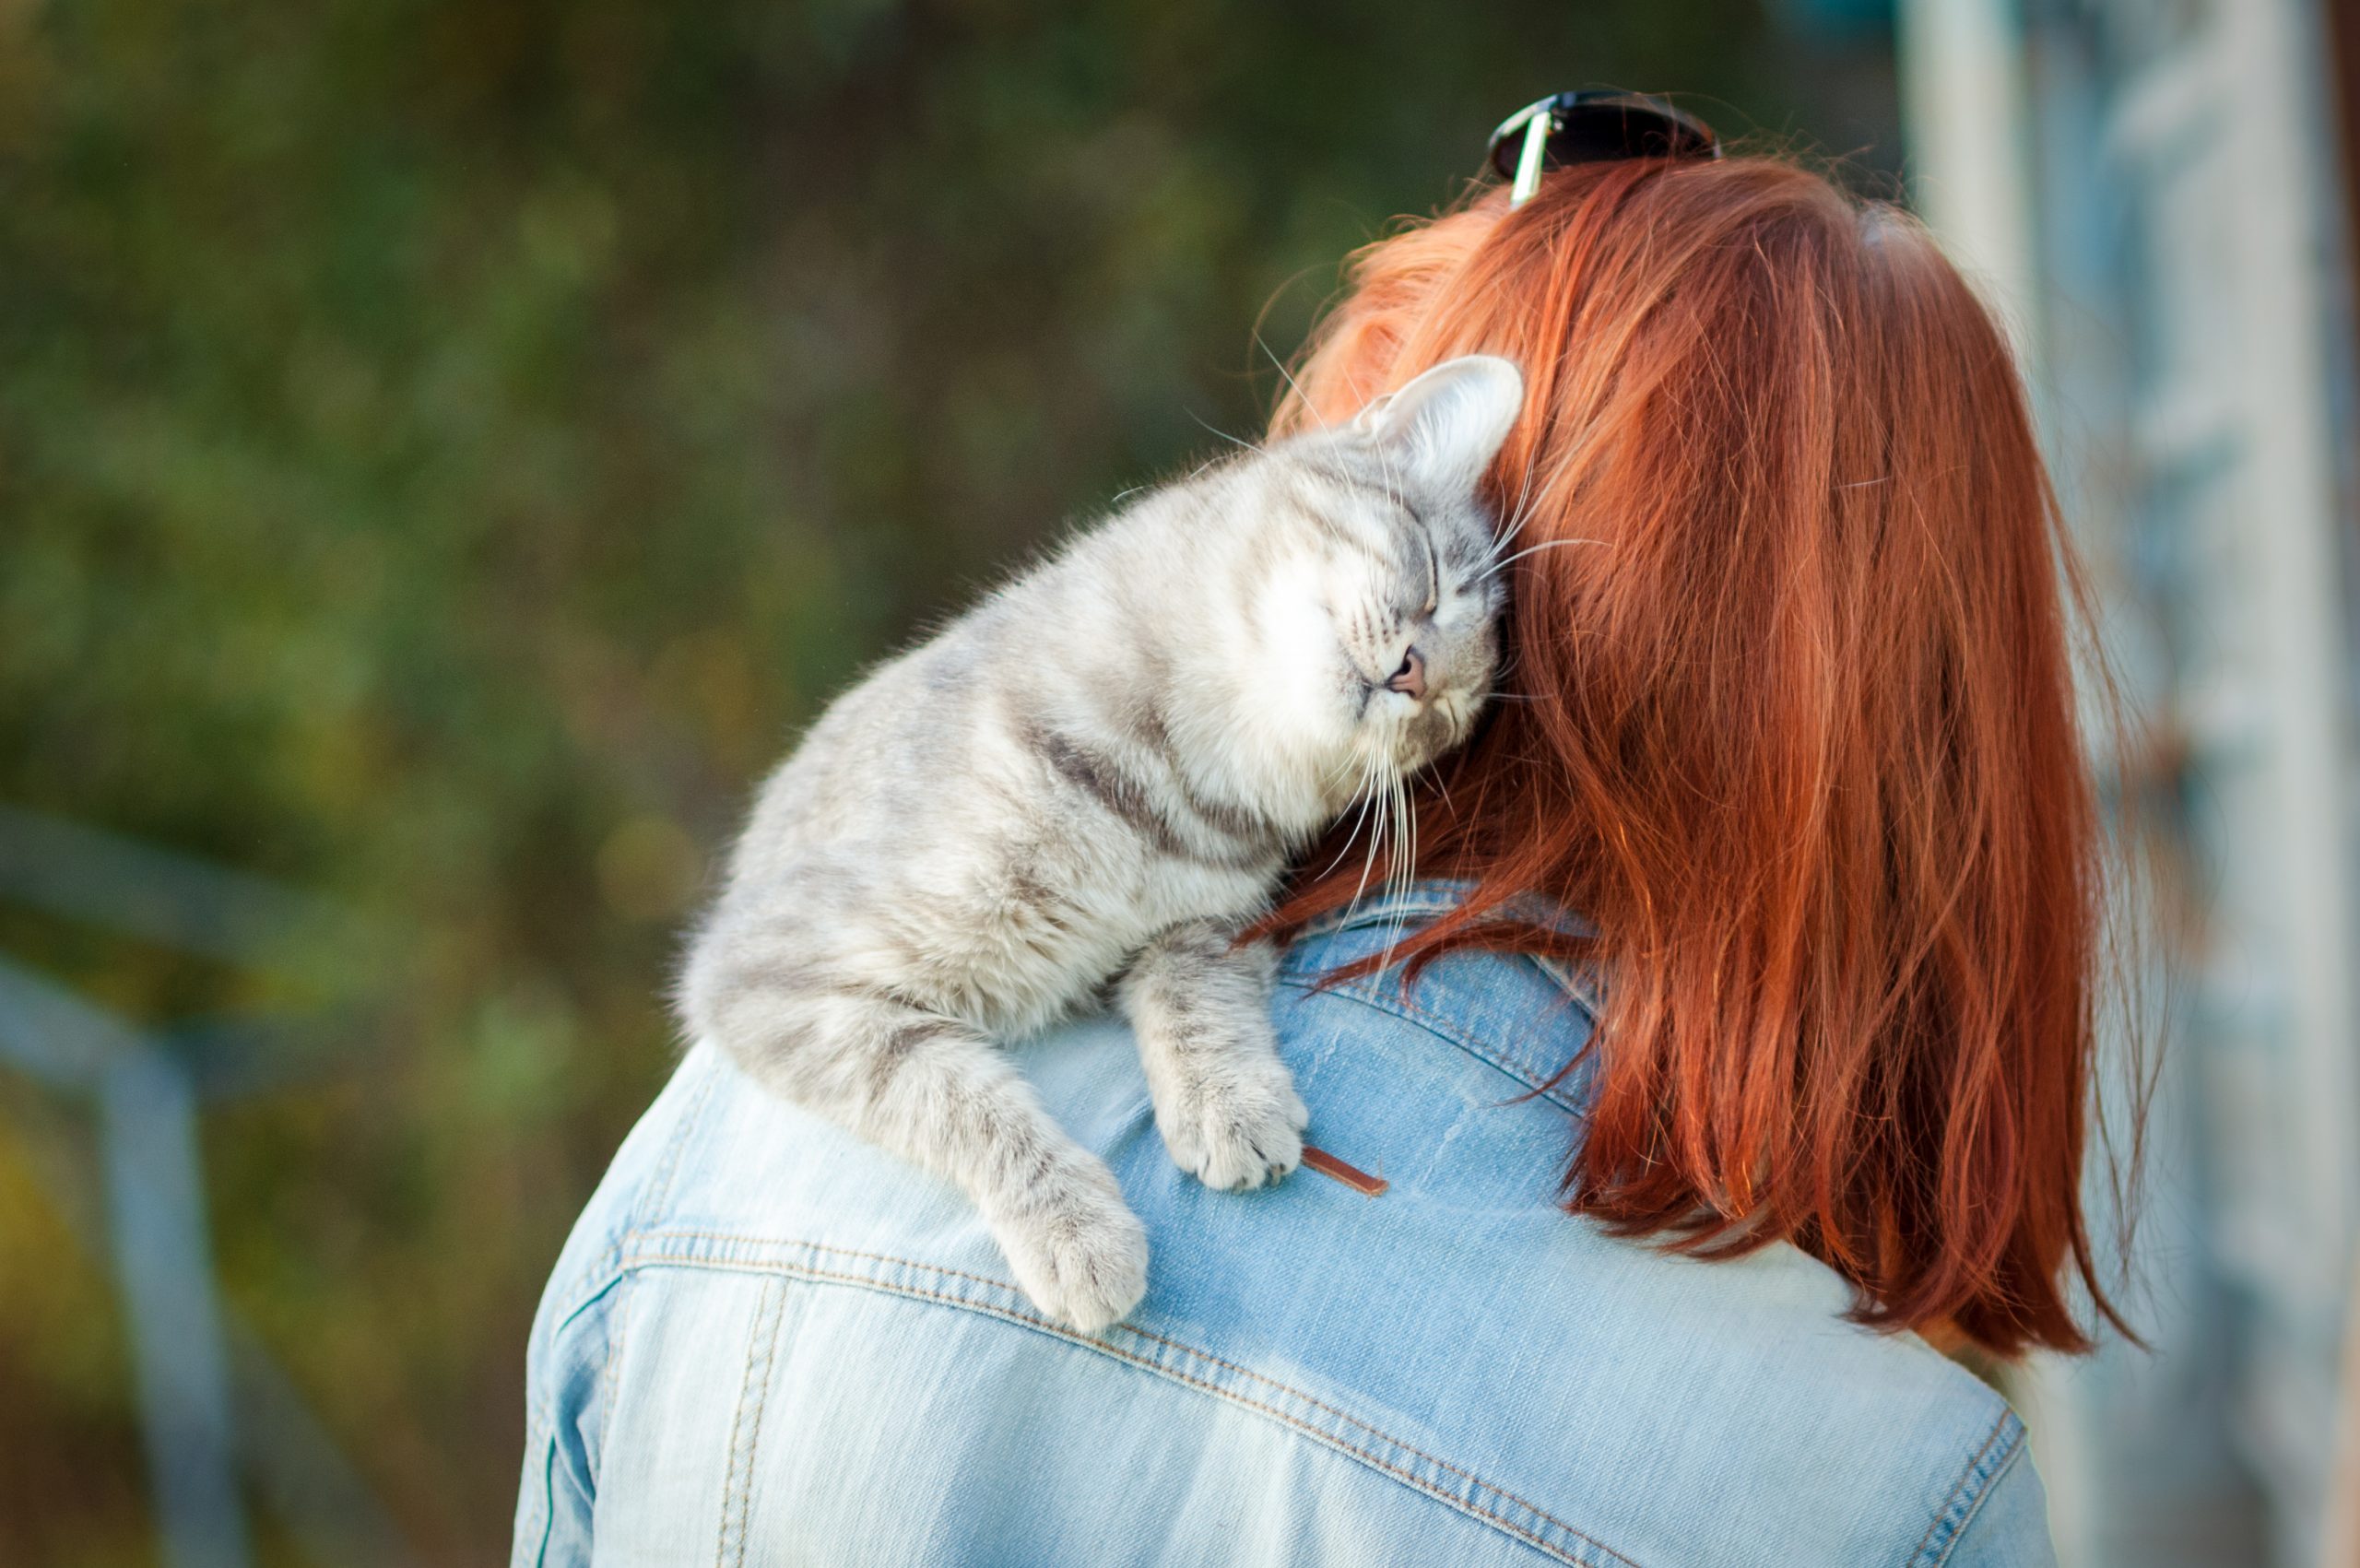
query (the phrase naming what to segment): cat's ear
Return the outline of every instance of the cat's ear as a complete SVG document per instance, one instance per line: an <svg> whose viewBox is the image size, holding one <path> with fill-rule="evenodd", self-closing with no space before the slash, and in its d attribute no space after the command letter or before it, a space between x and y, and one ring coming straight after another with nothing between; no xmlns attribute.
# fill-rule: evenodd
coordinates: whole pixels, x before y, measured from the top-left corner
<svg viewBox="0 0 2360 1568"><path fill-rule="evenodd" d="M1498 451L1521 411L1524 389L1521 372L1514 362L1493 355L1469 355L1437 364L1363 411L1360 423L1385 451L1390 463L1445 493L1471 490Z"/></svg>

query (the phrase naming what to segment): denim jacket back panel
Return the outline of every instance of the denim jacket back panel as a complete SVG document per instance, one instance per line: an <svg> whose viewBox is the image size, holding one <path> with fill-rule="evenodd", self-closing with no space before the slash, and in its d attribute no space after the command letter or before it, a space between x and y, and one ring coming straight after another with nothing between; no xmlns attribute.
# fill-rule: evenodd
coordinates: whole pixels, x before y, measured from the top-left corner
<svg viewBox="0 0 2360 1568"><path fill-rule="evenodd" d="M1209 1193L1169 1164L1127 1032L1111 1019L1085 1020L1016 1049L1055 1114L1115 1169L1153 1248L1148 1298L1127 1324L1092 1338L1047 1324L1019 1292L978 1218L955 1190L759 1091L709 1047L698 1047L625 1146L567 1245L535 1326L517 1562L1018 1563L1568 1562L1607 1568L1707 1563L2047 1563L2044 1505L2017 1420L1989 1390L1914 1338L1873 1334L1842 1320L1849 1295L1832 1272L1789 1247L1705 1264L1611 1237L1552 1202L1577 1127L1583 1079L1549 1080L1586 1041L1590 1011L1578 977L1515 956L1455 954L1404 986L1398 969L1319 990L1312 983L1447 904L1447 889L1397 893L1290 949L1275 1016L1321 1148L1388 1184L1375 1197L1307 1169L1255 1194Z"/></svg>

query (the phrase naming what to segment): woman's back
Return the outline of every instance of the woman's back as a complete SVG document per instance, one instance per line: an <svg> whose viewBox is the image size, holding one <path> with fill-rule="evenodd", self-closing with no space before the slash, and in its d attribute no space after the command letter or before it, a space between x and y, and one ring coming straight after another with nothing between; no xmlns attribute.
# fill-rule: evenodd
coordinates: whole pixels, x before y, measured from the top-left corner
<svg viewBox="0 0 2360 1568"><path fill-rule="evenodd" d="M1278 1023L1321 1148L1390 1184L1375 1197L1306 1169L1266 1193L1211 1194L1173 1168L1156 1135L1136 1055L1111 1022L1076 1025L1019 1053L1056 1114L1115 1169L1154 1247L1148 1299L1128 1322L1092 1339L1048 1325L1018 1294L978 1218L952 1189L761 1093L701 1046L634 1134L575 1231L537 1323L515 1562L1512 1562L1552 1559L1588 1565L2047 1562L2044 1505L2020 1424L1993 1392L1914 1337L1872 1333L1843 1320L1852 1291L1829 1269L1787 1245L1708 1264L1619 1239L1554 1206L1585 1079L1534 1092L1587 1039L1591 1006L1577 977L1528 957L1452 952L1403 989L1398 969L1314 991L1319 974L1383 948L1453 902L1450 888L1426 883L1315 927L1290 948Z"/></svg>

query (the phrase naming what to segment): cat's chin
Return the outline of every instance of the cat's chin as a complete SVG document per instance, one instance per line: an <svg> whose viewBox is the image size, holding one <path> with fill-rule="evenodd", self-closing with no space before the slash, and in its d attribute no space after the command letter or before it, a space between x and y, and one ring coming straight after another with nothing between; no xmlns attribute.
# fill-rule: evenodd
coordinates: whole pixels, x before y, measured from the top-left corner
<svg viewBox="0 0 2360 1568"><path fill-rule="evenodd" d="M1382 754L1386 767L1393 775L1407 779L1424 770L1464 740L1467 728L1438 711L1431 711L1403 722L1388 738Z"/></svg>

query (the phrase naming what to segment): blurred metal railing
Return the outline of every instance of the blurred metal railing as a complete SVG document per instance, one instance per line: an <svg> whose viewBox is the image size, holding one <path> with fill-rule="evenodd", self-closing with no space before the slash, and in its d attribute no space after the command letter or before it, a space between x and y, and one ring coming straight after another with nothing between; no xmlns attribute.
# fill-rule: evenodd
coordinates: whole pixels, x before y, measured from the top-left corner
<svg viewBox="0 0 2360 1568"><path fill-rule="evenodd" d="M215 1027L184 1037L146 1031L21 964L0 956L0 1064L95 1114L95 1175L59 1161L31 1161L52 1201L92 1255L107 1260L122 1301L161 1556L170 1568L242 1568L254 1560L242 1480L250 1481L301 1548L322 1564L396 1564L414 1561L395 1525L318 1421L291 1379L222 1301L214 1277L198 1132L201 1105L207 1097L246 1091L318 1069L321 1056L261 1030ZM62 821L0 807L0 899L176 949L244 966L266 967L293 941L363 941L362 925L347 913L261 879Z"/></svg>

